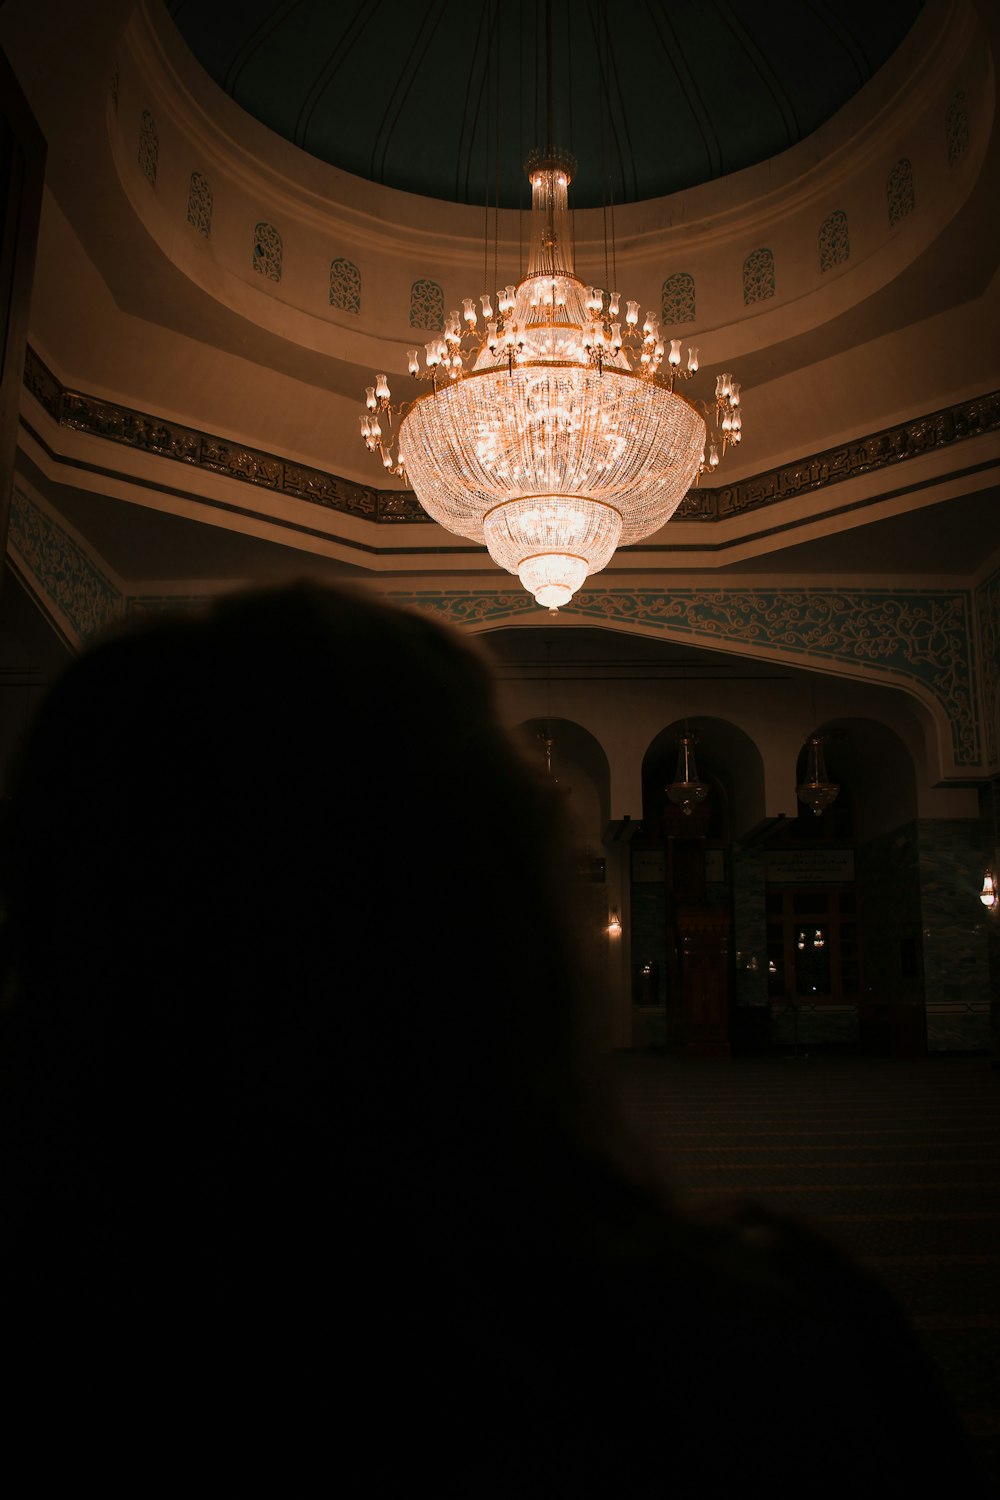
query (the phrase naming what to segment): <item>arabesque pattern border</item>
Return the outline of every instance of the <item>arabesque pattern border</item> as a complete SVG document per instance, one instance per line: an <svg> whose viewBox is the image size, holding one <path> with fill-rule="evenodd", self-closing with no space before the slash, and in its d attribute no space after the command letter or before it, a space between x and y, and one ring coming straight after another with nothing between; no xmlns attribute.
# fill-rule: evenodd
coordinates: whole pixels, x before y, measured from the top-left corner
<svg viewBox="0 0 1000 1500"><path fill-rule="evenodd" d="M121 614L124 602L123 594L100 569L91 555L15 484L12 495L8 547L22 571L33 579L36 586L48 599L70 628L79 643L86 643Z"/></svg>
<svg viewBox="0 0 1000 1500"><path fill-rule="evenodd" d="M387 524L431 522L411 490L379 490L146 413L63 387L33 349L28 348L23 381L57 423L121 444L315 503L326 508ZM1000 391L994 391L719 488L692 488L685 497L670 524L722 521L862 475L1000 428Z"/></svg>
<svg viewBox="0 0 1000 1500"><path fill-rule="evenodd" d="M674 589L665 591L613 589L580 591L572 602L572 615L610 625L626 624L675 633L719 647L745 646L769 653L794 655L802 664L825 662L863 669L864 673L890 676L898 683L910 683L938 702L950 725L955 766L979 769L981 758L978 707L971 652L973 613L971 592L963 589L882 590L786 589ZM453 624L467 628L491 626L539 611L527 595L424 591L392 596L400 603L429 610Z"/></svg>

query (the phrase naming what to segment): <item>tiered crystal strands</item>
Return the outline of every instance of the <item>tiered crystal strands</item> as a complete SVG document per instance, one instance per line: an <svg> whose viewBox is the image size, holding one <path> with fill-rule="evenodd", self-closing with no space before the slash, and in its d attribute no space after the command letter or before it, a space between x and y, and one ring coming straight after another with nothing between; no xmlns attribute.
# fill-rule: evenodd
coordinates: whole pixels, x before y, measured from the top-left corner
<svg viewBox="0 0 1000 1500"><path fill-rule="evenodd" d="M369 390L360 432L369 450L379 452L386 469L409 480L423 508L450 531L486 544L491 558L518 578L540 605L554 609L567 603L588 575L604 568L618 546L636 542L665 525L699 472L716 466L723 451L741 440L740 387L728 374L718 377L714 406L700 410L673 388L698 370L698 349L690 348L682 369L681 340L663 341L653 312L640 323L638 304L629 300L622 316L620 294L585 285L574 273L566 193L573 163L552 154L529 161L532 204L529 273L518 285L480 299L484 332L473 298L448 316L444 333L425 344L423 369L417 349L409 350L409 373L431 386L410 403L393 406L385 374ZM714 418L715 433L709 439L705 420Z"/></svg>

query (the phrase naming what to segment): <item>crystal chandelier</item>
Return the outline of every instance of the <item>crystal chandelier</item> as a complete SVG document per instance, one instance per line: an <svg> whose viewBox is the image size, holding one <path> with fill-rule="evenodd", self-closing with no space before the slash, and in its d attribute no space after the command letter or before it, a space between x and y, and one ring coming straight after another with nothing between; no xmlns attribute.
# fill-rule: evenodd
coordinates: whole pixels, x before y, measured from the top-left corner
<svg viewBox="0 0 1000 1500"><path fill-rule="evenodd" d="M409 374L429 387L410 401L394 405L384 373L368 389L360 436L388 470L411 484L423 508L446 529L485 545L494 561L516 576L542 607L556 609L568 602L587 576L604 568L618 546L632 544L664 526L699 473L716 467L727 447L741 442L740 387L728 373L717 377L714 403L696 405L674 388L698 372L698 349L691 347L684 362L679 338L664 342L652 311L640 322L639 304L610 291L586 285L575 275L566 194L575 165L571 158L551 151L528 161L532 195L529 268L523 281L480 299L482 324L472 297L448 316L443 333L409 355Z"/></svg>
<svg viewBox="0 0 1000 1500"><path fill-rule="evenodd" d="M811 808L814 814L818 817L836 800L839 792L839 785L829 780L825 765L821 736L812 736L809 741L806 779L795 788L798 799Z"/></svg>

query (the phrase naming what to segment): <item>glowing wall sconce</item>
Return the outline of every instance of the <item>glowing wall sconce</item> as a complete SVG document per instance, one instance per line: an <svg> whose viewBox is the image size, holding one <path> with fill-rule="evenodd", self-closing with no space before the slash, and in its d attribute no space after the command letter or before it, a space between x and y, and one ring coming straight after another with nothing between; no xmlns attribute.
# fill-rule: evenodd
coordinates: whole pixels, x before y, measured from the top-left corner
<svg viewBox="0 0 1000 1500"><path fill-rule="evenodd" d="M617 911L612 911L610 915L607 931L611 938L617 938L621 936L622 930L622 926L620 916Z"/></svg>
<svg viewBox="0 0 1000 1500"><path fill-rule="evenodd" d="M985 908L990 909L996 906L998 902L997 880L992 870L987 869L984 876L983 885L979 895L979 899Z"/></svg>

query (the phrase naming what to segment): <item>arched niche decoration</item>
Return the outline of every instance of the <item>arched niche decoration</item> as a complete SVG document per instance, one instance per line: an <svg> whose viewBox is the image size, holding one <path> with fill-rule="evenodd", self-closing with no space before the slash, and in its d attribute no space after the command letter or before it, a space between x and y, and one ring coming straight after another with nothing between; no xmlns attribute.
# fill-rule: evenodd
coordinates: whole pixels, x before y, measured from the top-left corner
<svg viewBox="0 0 1000 1500"><path fill-rule="evenodd" d="M916 205L914 180L912 165L908 158L900 158L892 168L887 179L886 190L888 220L890 228L895 226L905 217L914 211Z"/></svg>
<svg viewBox="0 0 1000 1500"><path fill-rule="evenodd" d="M199 171L194 171L190 174L187 210L187 222L193 226L203 238L209 239L211 234L213 207L213 197L207 177Z"/></svg>
<svg viewBox="0 0 1000 1500"><path fill-rule="evenodd" d="M149 111L145 109L142 111L138 143L137 160L143 174L155 189L158 166L159 136L155 119Z"/></svg>

